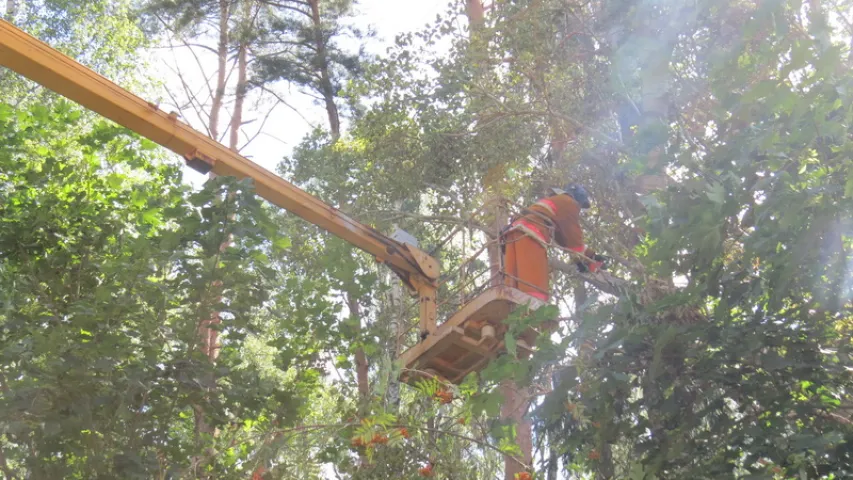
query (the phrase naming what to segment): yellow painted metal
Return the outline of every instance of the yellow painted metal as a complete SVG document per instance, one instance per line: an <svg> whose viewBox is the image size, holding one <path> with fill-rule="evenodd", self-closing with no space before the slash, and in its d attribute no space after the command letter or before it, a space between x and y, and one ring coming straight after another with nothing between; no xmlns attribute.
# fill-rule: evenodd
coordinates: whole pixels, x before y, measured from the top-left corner
<svg viewBox="0 0 853 480"><path fill-rule="evenodd" d="M507 328L503 323L507 316L519 306L525 305L532 310L545 306L545 302L511 287L500 285L486 290L464 305L437 328L433 324L429 336L400 354L399 360L403 368L402 379L407 382L413 382L422 377L423 373L432 371L440 377L452 383L460 383L469 372L479 371L505 347L503 340ZM518 348L530 351L521 342L528 341L530 345L539 333L533 329L527 329L519 339ZM491 331L492 335L482 336L485 331ZM428 316L422 314L422 321Z"/></svg>
<svg viewBox="0 0 853 480"><path fill-rule="evenodd" d="M435 282L439 275L439 265L435 259L410 245L398 242L365 225L358 222L331 206L178 120L177 115L168 114L152 104L133 94L5 21L0 20L0 64L149 139L184 157L193 167L212 171L219 175L253 179L256 191L260 196L341 238L376 257L378 261L388 264L423 299L434 302ZM434 318L426 320L434 325Z"/></svg>

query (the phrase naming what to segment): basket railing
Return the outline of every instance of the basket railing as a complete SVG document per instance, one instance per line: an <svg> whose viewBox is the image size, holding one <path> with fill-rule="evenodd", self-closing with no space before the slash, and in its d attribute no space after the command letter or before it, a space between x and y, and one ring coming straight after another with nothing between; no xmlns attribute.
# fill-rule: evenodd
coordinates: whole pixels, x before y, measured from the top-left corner
<svg viewBox="0 0 853 480"><path fill-rule="evenodd" d="M452 251L454 257L463 259L451 269L442 274L438 281L437 306L438 326L466 304L491 287L504 284L507 279L513 279L516 283L529 285L533 289L538 288L508 274L505 269L503 251L507 239L503 234L510 225L512 221L529 212L526 208L502 198L484 205L459 224L432 249L431 253L436 254L439 250ZM414 301L405 312L411 327L400 333L400 343L404 349L415 345L421 338L421 334L418 330L418 305ZM529 220L535 222L538 228L551 231L553 227L543 220L539 221L536 215L529 215ZM550 247L565 251L556 244ZM504 221L494 221L495 217ZM491 227L483 228L483 224ZM549 238L553 238L552 230Z"/></svg>

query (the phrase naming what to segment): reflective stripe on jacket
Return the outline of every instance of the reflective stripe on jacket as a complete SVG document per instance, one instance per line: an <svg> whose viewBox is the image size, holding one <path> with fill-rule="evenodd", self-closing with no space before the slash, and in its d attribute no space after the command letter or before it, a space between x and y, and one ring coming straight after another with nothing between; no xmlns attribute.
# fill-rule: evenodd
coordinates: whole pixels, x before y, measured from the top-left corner
<svg viewBox="0 0 853 480"><path fill-rule="evenodd" d="M519 231L536 240L544 246L547 247L550 243L550 235L546 235L541 227L537 225L532 221L524 217L522 217L511 224L511 226L507 231Z"/></svg>

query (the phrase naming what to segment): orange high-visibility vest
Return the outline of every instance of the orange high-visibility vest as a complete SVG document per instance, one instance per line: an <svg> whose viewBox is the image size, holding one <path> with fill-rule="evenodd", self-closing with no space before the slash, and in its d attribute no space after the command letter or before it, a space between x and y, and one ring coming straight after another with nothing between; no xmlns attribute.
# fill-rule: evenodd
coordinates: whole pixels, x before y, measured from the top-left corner
<svg viewBox="0 0 853 480"><path fill-rule="evenodd" d="M572 197L566 194L560 194L542 198L528 208L529 213L516 220L512 225L511 230L520 230L545 245L549 245L551 240L551 230L553 230L554 241L563 248L582 253L586 250L582 229L580 223L580 215L581 207Z"/></svg>

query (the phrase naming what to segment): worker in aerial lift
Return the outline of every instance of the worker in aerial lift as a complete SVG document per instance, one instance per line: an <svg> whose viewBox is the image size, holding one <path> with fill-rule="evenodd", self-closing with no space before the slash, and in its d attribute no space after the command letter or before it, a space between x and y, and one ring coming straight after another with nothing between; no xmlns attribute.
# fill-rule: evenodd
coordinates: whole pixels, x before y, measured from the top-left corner
<svg viewBox="0 0 853 480"><path fill-rule="evenodd" d="M549 274L547 250L553 239L558 246L582 255L575 262L581 272L595 272L604 267L605 258L597 254L584 244L583 232L580 223L580 211L591 206L588 192L581 185L571 184L561 189L552 187L551 194L539 200L529 207L505 229L502 235L502 242L504 246L504 266L505 284L546 302L549 298Z"/></svg>

